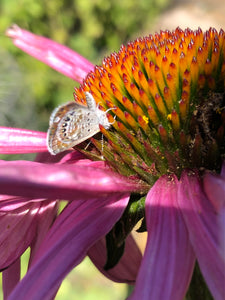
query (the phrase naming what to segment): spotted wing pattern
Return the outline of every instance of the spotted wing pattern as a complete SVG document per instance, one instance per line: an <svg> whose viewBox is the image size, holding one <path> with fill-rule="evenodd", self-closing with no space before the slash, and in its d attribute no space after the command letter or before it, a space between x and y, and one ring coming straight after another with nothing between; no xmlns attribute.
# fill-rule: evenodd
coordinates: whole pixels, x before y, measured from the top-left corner
<svg viewBox="0 0 225 300"><path fill-rule="evenodd" d="M70 102L66 104L59 107L54 110L50 118L49 128L48 133L47 142L48 140L48 149L50 153L54 155L58 153L66 150L82 142L91 137L100 131L99 126L99 119L97 113L97 108L91 110L87 107L79 104L75 102Z"/></svg>

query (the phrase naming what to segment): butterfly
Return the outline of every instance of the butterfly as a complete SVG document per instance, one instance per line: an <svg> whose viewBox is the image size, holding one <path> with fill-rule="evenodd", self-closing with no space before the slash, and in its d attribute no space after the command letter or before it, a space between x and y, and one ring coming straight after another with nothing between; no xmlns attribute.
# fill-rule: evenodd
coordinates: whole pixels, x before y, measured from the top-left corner
<svg viewBox="0 0 225 300"><path fill-rule="evenodd" d="M86 140L94 135L100 131L99 125L102 125L105 129L109 129L111 125L106 115L107 111L100 110L93 97L89 92L85 92L85 97L87 106L82 105L75 102L70 102L60 106L55 109L50 116L49 127L47 135L47 144L48 150L52 155L56 155L56 154L66 150Z"/></svg>

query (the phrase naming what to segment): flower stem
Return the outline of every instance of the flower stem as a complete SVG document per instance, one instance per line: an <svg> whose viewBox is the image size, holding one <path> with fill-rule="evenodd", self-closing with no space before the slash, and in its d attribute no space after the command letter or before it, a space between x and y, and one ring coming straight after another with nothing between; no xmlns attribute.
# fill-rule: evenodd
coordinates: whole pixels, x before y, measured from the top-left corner
<svg viewBox="0 0 225 300"><path fill-rule="evenodd" d="M194 271L191 282L189 288L189 289L186 295L185 300L213 300L213 298L206 284L199 268L198 264L196 263Z"/></svg>

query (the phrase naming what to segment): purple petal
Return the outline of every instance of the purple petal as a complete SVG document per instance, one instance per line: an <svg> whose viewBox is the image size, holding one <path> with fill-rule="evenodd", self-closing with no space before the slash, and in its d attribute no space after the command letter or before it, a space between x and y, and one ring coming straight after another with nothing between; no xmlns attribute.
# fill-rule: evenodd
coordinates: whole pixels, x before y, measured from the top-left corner
<svg viewBox="0 0 225 300"><path fill-rule="evenodd" d="M0 194L16 195L33 198L48 198L53 200L58 199L70 200L79 199L87 199L95 193L102 197L109 193L118 192L127 192L143 190L144 185L140 183L133 181L107 170L101 168L82 166L70 164L71 165L65 164L61 165L57 164L44 164L35 162L23 161L8 161L10 162L0 161Z"/></svg>
<svg viewBox="0 0 225 300"><path fill-rule="evenodd" d="M221 256L225 258L225 171L224 173L225 168L223 166L220 176L213 174L215 175L213 175L209 173L204 177L204 191L205 191L208 198L211 202L216 210L218 215L217 217L219 242Z"/></svg>
<svg viewBox="0 0 225 300"><path fill-rule="evenodd" d="M170 177L164 176L159 179L151 189L148 194L146 200L146 218L148 233L148 237L147 244L142 263L139 272L134 292L129 299L136 299L141 300L148 299L152 299L169 300L167 299L179 300L183 299L189 284L194 266L195 258L189 239L188 233L181 213L177 205L177 191L179 183L176 177Z"/></svg>
<svg viewBox="0 0 225 300"><path fill-rule="evenodd" d="M51 157L52 158L60 156L61 153L62 156L60 160L60 163L63 164L73 164L79 162L81 160L86 159L86 156L85 156L80 152L76 150L71 150L73 151L65 151L56 155L53 156L49 154Z"/></svg>
<svg viewBox="0 0 225 300"><path fill-rule="evenodd" d="M217 212L219 212L225 205L225 173L223 176L209 173L207 173L204 178L204 190L207 194L208 199L210 200L214 207Z"/></svg>
<svg viewBox="0 0 225 300"><path fill-rule="evenodd" d="M78 151L75 150L70 152L65 155L64 153L64 155L60 161L60 164L75 164L80 166L93 167L95 168L110 169L105 161L93 161L89 159L86 158L83 154ZM57 154L56 156L58 156ZM54 157L53 155L52 157Z"/></svg>
<svg viewBox="0 0 225 300"><path fill-rule="evenodd" d="M37 217L36 235L31 245L31 251L30 255L29 266L32 262L33 258L39 247L53 223L57 215L58 211L58 203L55 201L50 202L46 201L42 202Z"/></svg>
<svg viewBox="0 0 225 300"><path fill-rule="evenodd" d="M6 31L6 35L12 39L15 46L19 48L30 55L43 62L64 75L69 77L78 82L81 83L88 73L94 68L93 64L83 57L77 53L62 45L47 38L40 36L34 34L30 32L20 28L15 24Z"/></svg>
<svg viewBox="0 0 225 300"><path fill-rule="evenodd" d="M88 252L88 255L97 268L107 277L111 280L124 283L133 284L135 283L136 278L142 258L142 255L136 243L131 235L129 235L126 240L125 249L124 253L118 264L113 268L108 270L104 270L104 266L106 262L107 254L106 256L106 251L105 238L101 239L90 248Z"/></svg>
<svg viewBox="0 0 225 300"><path fill-rule="evenodd" d="M3 270L2 277L3 291L4 299L8 299L9 295L15 287L20 280L20 259L17 259L9 268L4 271Z"/></svg>
<svg viewBox="0 0 225 300"><path fill-rule="evenodd" d="M62 153L60 153L56 155L51 155L51 154L47 152L41 153L38 154L35 160L37 162L43 162L64 164L70 164L82 166L98 168L110 170L110 169L105 161L93 161L89 159L86 158L83 154L78 151L74 150L70 151L66 151Z"/></svg>
<svg viewBox="0 0 225 300"><path fill-rule="evenodd" d="M221 252L220 225L218 221L218 214L207 197L204 191L203 192L201 181L195 174L184 172L181 178L181 182L179 194L179 205L181 208L188 230L191 242L199 263L201 271L215 300L224 299L225 293L225 260L224 253ZM210 180L208 180L209 188L213 188L216 186L210 184ZM217 196L217 192L215 189L215 193Z"/></svg>
<svg viewBox="0 0 225 300"><path fill-rule="evenodd" d="M223 162L221 170L221 174L220 174L224 179L225 177L225 162Z"/></svg>
<svg viewBox="0 0 225 300"><path fill-rule="evenodd" d="M3 154L8 154L27 153L42 152L47 151L46 138L46 133L42 132L16 128L0 127L0 153Z"/></svg>
<svg viewBox="0 0 225 300"><path fill-rule="evenodd" d="M3 269L7 267L15 261L27 248L31 243L35 236L36 232L36 219L35 217L38 211L40 204L38 203L34 203L32 204L27 204L20 207L11 211L4 211L1 207L0 214L0 226L1 230L0 235L0 268Z"/></svg>
<svg viewBox="0 0 225 300"><path fill-rule="evenodd" d="M59 216L47 235L42 245L37 252L30 269L22 281L17 286L10 296L8 300L24 300L28 299L37 300L50 299L55 293L64 277L78 264L79 264L86 255L89 248L98 240L107 233L121 216L129 200L129 197L120 195L113 195L104 199L93 198L86 202L80 201L75 201L70 203Z"/></svg>
<svg viewBox="0 0 225 300"><path fill-rule="evenodd" d="M56 202L42 201L37 201L34 203L28 203L24 202L32 199L23 199L18 197L16 198L8 199L4 201L1 201L0 210L0 226L1 230L0 235L0 268L3 269L12 264L33 242L37 246L43 238L53 221L57 212Z"/></svg>
<svg viewBox="0 0 225 300"><path fill-rule="evenodd" d="M53 163L58 163L65 157L63 156L67 156L67 152L65 151L53 156L54 155L52 155L48 152L38 153L36 156L35 160L36 162ZM75 152L77 151L73 151L71 152Z"/></svg>

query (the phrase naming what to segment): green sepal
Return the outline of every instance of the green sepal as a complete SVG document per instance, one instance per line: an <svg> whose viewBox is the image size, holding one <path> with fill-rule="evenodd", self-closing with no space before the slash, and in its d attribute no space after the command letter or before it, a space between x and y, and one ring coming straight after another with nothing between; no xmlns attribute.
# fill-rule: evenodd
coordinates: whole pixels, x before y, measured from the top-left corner
<svg viewBox="0 0 225 300"><path fill-rule="evenodd" d="M114 267L119 261L122 256L124 251L125 243L126 238L137 223L140 219L144 218L145 195L144 197L136 194L132 194L128 205L121 218L107 235L106 237L107 257L107 261L104 268L107 270Z"/></svg>
<svg viewBox="0 0 225 300"><path fill-rule="evenodd" d="M105 270L108 270L112 268L118 263L124 252L125 244L125 242L119 245L117 243L116 235L115 235L118 228L116 229L115 227L120 227L115 225L114 228L114 229L110 231L110 233L106 235L106 239L107 257L107 261L104 267Z"/></svg>

